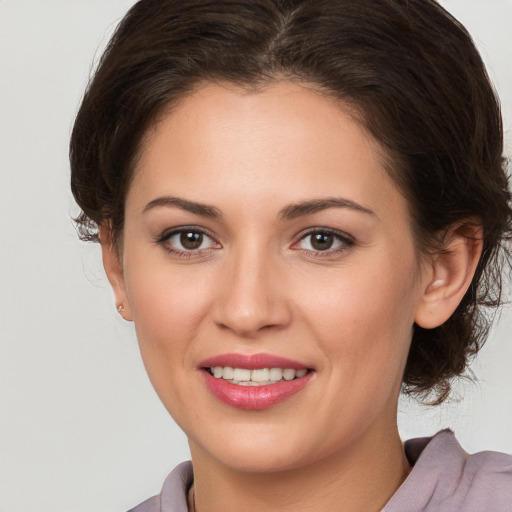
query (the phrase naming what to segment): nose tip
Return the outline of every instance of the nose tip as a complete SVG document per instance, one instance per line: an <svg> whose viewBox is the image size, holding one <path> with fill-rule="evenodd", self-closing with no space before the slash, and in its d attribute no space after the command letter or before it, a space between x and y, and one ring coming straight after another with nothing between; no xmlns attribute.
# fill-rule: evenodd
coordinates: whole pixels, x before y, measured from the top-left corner
<svg viewBox="0 0 512 512"><path fill-rule="evenodd" d="M283 325L283 323L277 319L275 314L273 315L273 311L267 311L271 308L264 308L260 305L258 310L239 303L235 308L228 306L230 310L228 314L223 315L218 324L221 328L229 330L244 338L250 338L255 337L263 331Z"/></svg>
<svg viewBox="0 0 512 512"><path fill-rule="evenodd" d="M288 302L285 297L284 290L273 270L267 262L256 265L232 268L229 277L221 284L222 291L217 302L215 321L220 328L229 330L241 337L248 338L256 338L262 333L271 329L279 329L285 327L290 322L291 314Z"/></svg>

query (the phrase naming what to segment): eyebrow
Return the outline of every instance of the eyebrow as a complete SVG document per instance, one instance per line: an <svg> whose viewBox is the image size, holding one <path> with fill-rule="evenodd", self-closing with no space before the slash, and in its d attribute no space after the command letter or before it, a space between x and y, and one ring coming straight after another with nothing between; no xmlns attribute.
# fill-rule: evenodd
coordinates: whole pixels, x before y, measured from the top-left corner
<svg viewBox="0 0 512 512"><path fill-rule="evenodd" d="M286 207L279 213L279 218L283 220L293 219L305 215L314 213L331 208L346 208L373 216L377 215L373 211L353 201L343 198L336 198L324 198L297 203Z"/></svg>
<svg viewBox="0 0 512 512"><path fill-rule="evenodd" d="M176 207L194 214L206 217L215 218L222 218L221 212L215 207L200 203L189 201L181 198L169 196L163 196L153 200L146 205L143 211L143 214L156 207Z"/></svg>
<svg viewBox="0 0 512 512"><path fill-rule="evenodd" d="M370 215L375 216L373 211L353 201L343 198L322 198L291 204L280 211L279 216L280 220L287 220L314 213L331 208L346 208ZM163 196L150 201L145 207L143 211L145 213L150 210L157 207L176 207L194 214L206 217L219 219L223 218L220 210L212 206L202 203L195 202L172 196Z"/></svg>

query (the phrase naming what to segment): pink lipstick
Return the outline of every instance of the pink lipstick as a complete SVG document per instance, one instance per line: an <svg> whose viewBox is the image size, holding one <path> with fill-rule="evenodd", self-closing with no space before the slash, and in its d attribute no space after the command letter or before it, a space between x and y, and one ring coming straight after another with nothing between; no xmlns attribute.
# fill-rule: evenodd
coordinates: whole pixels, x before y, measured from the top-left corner
<svg viewBox="0 0 512 512"><path fill-rule="evenodd" d="M225 354L206 359L200 363L201 374L208 389L215 397L230 406L243 409L265 409L280 403L299 392L311 381L314 371L305 364L286 358L263 353L250 355L238 354Z"/></svg>

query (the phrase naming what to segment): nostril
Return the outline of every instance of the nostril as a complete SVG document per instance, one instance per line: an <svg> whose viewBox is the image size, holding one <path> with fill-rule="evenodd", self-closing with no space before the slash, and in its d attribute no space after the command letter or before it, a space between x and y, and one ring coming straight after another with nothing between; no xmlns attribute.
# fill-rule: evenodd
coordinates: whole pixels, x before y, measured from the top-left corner
<svg viewBox="0 0 512 512"><path fill-rule="evenodd" d="M275 275L275 269L270 257L253 243L249 246L241 243L231 253L233 258L226 262L225 271L219 278L215 301L212 308L213 319L222 331L228 330L246 338L253 338L265 332L287 325L290 319L289 305L279 280Z"/></svg>

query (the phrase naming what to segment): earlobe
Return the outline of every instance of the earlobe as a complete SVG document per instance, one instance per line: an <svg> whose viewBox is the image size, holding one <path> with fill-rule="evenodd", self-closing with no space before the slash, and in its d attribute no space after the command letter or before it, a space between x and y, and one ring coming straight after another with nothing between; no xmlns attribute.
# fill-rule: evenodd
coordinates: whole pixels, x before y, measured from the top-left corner
<svg viewBox="0 0 512 512"><path fill-rule="evenodd" d="M99 230L99 235L102 252L103 265L108 279L112 287L115 298L116 308L119 314L126 320L131 321L132 317L126 294L123 271L122 264L117 250L113 243L111 235L111 230L108 225L102 224Z"/></svg>
<svg viewBox="0 0 512 512"><path fill-rule="evenodd" d="M471 283L482 252L482 227L473 223L463 223L449 229L444 238L444 243L441 251L431 257L422 287L422 295L416 311L415 323L424 328L429 329L442 325L453 313L463 298Z"/></svg>

